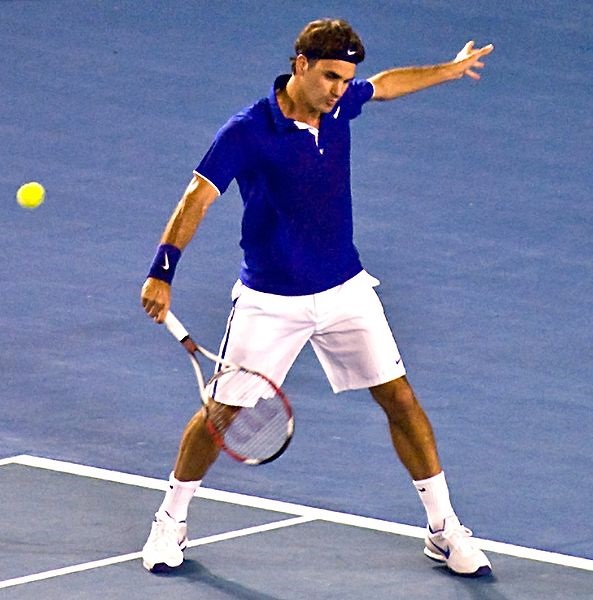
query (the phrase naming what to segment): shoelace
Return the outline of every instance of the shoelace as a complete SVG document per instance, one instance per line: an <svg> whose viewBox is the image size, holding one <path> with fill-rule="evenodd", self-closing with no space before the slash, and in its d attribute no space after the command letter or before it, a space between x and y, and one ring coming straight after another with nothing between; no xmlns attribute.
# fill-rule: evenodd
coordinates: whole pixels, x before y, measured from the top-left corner
<svg viewBox="0 0 593 600"><path fill-rule="evenodd" d="M473 535L473 532L468 528L460 524L457 524L444 530L441 535L452 546L458 549L469 551L474 551L474 546L472 542L469 538Z"/></svg>
<svg viewBox="0 0 593 600"><path fill-rule="evenodd" d="M156 521L156 526L154 529L154 541L155 545L164 546L177 545L178 532L175 524L162 521Z"/></svg>

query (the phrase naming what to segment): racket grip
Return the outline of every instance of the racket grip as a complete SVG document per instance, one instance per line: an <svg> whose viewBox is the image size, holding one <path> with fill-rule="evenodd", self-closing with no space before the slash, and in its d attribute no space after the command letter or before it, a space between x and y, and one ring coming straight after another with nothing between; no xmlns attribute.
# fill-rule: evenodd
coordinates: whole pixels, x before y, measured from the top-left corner
<svg viewBox="0 0 593 600"><path fill-rule="evenodd" d="M182 342L189 337L189 333L181 323L175 316L171 311L168 311L164 322L169 332L180 342Z"/></svg>

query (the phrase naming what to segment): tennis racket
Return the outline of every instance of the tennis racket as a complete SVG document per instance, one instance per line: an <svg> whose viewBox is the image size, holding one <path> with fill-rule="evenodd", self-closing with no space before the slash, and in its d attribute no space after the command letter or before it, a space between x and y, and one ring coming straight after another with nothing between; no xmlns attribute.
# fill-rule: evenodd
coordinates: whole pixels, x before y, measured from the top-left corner
<svg viewBox="0 0 593 600"><path fill-rule="evenodd" d="M250 465L267 464L281 456L290 443L294 429L294 420L290 403L282 390L266 376L256 371L228 361L198 345L178 319L169 311L165 319L167 330L187 349L195 374L201 399L206 412L206 425L215 443L235 460ZM214 363L214 374L206 383L196 353Z"/></svg>

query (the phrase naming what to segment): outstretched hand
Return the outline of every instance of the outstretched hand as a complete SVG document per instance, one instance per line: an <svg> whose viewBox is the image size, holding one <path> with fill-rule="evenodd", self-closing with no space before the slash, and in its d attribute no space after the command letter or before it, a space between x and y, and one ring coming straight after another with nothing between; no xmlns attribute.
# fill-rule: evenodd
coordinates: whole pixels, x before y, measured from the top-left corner
<svg viewBox="0 0 593 600"><path fill-rule="evenodd" d="M453 63L459 67L459 79L465 75L475 80L480 80L480 75L474 69L478 68L480 69L484 67L484 63L480 59L493 51L494 47L491 43L479 49L474 49L474 41L469 41L457 55L454 60Z"/></svg>

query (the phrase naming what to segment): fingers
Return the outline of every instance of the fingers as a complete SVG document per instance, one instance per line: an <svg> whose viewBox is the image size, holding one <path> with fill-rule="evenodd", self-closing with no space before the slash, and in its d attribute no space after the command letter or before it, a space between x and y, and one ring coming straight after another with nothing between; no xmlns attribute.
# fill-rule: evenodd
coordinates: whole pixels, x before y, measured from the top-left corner
<svg viewBox="0 0 593 600"><path fill-rule="evenodd" d="M143 286L141 296L141 302L147 315L159 324L164 322L166 316L170 305L170 286L166 283L149 277Z"/></svg>
<svg viewBox="0 0 593 600"><path fill-rule="evenodd" d="M479 50L479 54L480 56L484 56L490 53L494 50L494 46L493 44L489 44Z"/></svg>
<svg viewBox="0 0 593 600"><path fill-rule="evenodd" d="M454 62L460 62L467 59L470 55L473 49L474 43L473 39L472 41L467 42L463 48L459 51L454 60Z"/></svg>
<svg viewBox="0 0 593 600"><path fill-rule="evenodd" d="M142 304L147 315L158 323L162 323L164 320L168 310L163 303L155 300L151 300L143 297L142 300Z"/></svg>
<svg viewBox="0 0 593 600"><path fill-rule="evenodd" d="M472 40L467 42L461 51L457 55L454 62L459 63L464 63L463 70L459 74L459 79L465 75L476 81L480 79L480 75L473 69L481 69L486 65L480 59L493 51L494 47L491 43L481 48L475 49L475 42Z"/></svg>
<svg viewBox="0 0 593 600"><path fill-rule="evenodd" d="M478 80L481 78L479 74L475 72L470 69L466 70L463 74L477 81Z"/></svg>
<svg viewBox="0 0 593 600"><path fill-rule="evenodd" d="M493 44L489 44L481 48L475 49L474 47L475 43L472 39L471 41L467 42L461 51L457 55L454 62L459 62L470 59L478 59L491 53L494 49Z"/></svg>
<svg viewBox="0 0 593 600"><path fill-rule="evenodd" d="M479 61L475 61L477 62L473 63L471 68L464 71L464 75L466 75L471 78L477 81L482 77L478 73L473 70L475 68L482 68L485 66L483 62Z"/></svg>

